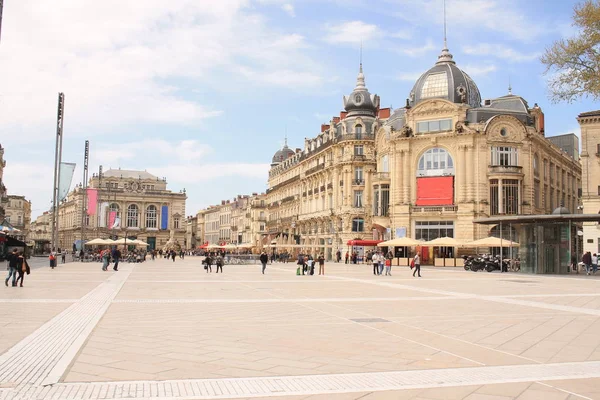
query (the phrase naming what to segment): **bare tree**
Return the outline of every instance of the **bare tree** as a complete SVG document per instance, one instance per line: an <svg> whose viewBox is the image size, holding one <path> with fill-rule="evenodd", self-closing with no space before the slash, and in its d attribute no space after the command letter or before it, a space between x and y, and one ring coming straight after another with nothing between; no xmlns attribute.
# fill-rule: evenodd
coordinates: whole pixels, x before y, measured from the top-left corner
<svg viewBox="0 0 600 400"><path fill-rule="evenodd" d="M571 38L558 40L551 45L539 59L545 65L551 100L556 103L561 101L572 102L583 97L590 97L596 100L600 100L600 0L587 0L574 7L573 24L578 30L577 35Z"/></svg>

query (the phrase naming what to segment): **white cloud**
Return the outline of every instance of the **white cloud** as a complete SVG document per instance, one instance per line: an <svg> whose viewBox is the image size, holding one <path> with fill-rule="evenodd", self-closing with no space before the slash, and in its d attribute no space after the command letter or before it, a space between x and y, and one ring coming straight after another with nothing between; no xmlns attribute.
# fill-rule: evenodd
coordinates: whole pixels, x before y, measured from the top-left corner
<svg viewBox="0 0 600 400"><path fill-rule="evenodd" d="M477 77L478 76L483 76L488 74L497 70L496 65L492 64L485 64L481 65L477 64L467 64L463 67L465 68L461 67L465 72L471 76Z"/></svg>
<svg viewBox="0 0 600 400"><path fill-rule="evenodd" d="M484 76L497 70L496 65L490 64L482 65L472 64L468 64L463 67L461 67L466 73L473 77Z"/></svg>
<svg viewBox="0 0 600 400"><path fill-rule="evenodd" d="M396 79L403 81L414 82L416 82L418 78L422 75L422 72L410 72L406 73L401 73L396 76Z"/></svg>
<svg viewBox="0 0 600 400"><path fill-rule="evenodd" d="M383 34L377 25L371 24L356 20L357 21L349 21L327 27L327 33L324 39L329 43L336 44L348 44L359 45L363 43L367 44L371 41L383 35Z"/></svg>
<svg viewBox="0 0 600 400"><path fill-rule="evenodd" d="M402 46L397 46L395 49L396 52L412 57L422 56L427 53L437 49L442 50L439 46L434 45L433 41L430 39L428 39L425 44L416 46L407 44Z"/></svg>
<svg viewBox="0 0 600 400"><path fill-rule="evenodd" d="M0 112L3 116L0 125L2 131L20 130L34 140L54 124L57 92L66 93L66 129L81 132L100 127L110 133L111 128L125 124L150 123L196 125L205 119L222 115L222 110L217 108L207 99L193 100L185 95L194 88L190 81L216 86L227 85L236 78L257 77L256 84L306 90L306 86L322 84L322 65L306 53L307 46L302 36L277 32L265 18L253 11L248 0L221 0L208 6L195 0L146 0L141 8L137 0L63 0L60 7L32 0L22 0L5 5L2 38L3 61L0 65ZM283 5L287 11L294 10L290 1ZM243 90L254 82L247 82L244 87L237 85L236 90ZM215 72L223 75L222 80L214 79Z"/></svg>
<svg viewBox="0 0 600 400"><path fill-rule="evenodd" d="M452 0L447 3L447 16L450 47L452 46L452 38L465 34L469 36L480 33L485 30L503 34L505 37L522 41L530 42L546 33L550 30L547 25L536 20L529 18L529 14L523 8L522 2L517 0ZM441 38L443 31L443 6L441 0L421 0L417 2L413 0L385 0L389 4L385 7L386 13L403 19L409 23L421 26L427 25L427 29L437 29Z"/></svg>
<svg viewBox="0 0 600 400"><path fill-rule="evenodd" d="M466 54L482 56L486 56L488 55L503 59L508 62L525 62L537 60L540 56L540 52L523 53L516 50L505 45L485 43L481 43L473 46L464 46L463 50Z"/></svg>
<svg viewBox="0 0 600 400"><path fill-rule="evenodd" d="M293 17L295 17L295 13L294 6L291 4L287 3L282 5L282 9L290 16Z"/></svg>

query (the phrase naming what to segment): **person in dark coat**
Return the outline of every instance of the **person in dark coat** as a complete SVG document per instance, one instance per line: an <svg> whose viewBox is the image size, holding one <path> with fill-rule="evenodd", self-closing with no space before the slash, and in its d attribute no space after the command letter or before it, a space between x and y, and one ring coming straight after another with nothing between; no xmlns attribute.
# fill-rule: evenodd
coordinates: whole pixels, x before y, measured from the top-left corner
<svg viewBox="0 0 600 400"><path fill-rule="evenodd" d="M112 252L112 256L114 263L113 269L114 271L118 271L118 267L120 258L121 258L121 254L120 249L119 251L117 247L115 247Z"/></svg>
<svg viewBox="0 0 600 400"><path fill-rule="evenodd" d="M7 262L8 260L8 268L9 272L5 280L5 285L8 286L8 282L12 276L12 287L16 286L16 282L18 263L18 254L16 249L14 249L12 253L8 255Z"/></svg>
<svg viewBox="0 0 600 400"><path fill-rule="evenodd" d="M268 255L263 251L260 256L260 261L262 265L262 274L266 273L265 272L266 266L269 259Z"/></svg>
<svg viewBox="0 0 600 400"><path fill-rule="evenodd" d="M29 269L29 267L25 258L23 254L23 252L19 252L19 254L17 258L17 269L18 277L14 285L12 286L17 286L17 284L20 280L20 287L23 287L23 284L24 276Z"/></svg>
<svg viewBox="0 0 600 400"><path fill-rule="evenodd" d="M587 251L589 252L584 253L582 257L582 261L585 266L586 272L589 276L590 269L592 264L592 259L591 252Z"/></svg>

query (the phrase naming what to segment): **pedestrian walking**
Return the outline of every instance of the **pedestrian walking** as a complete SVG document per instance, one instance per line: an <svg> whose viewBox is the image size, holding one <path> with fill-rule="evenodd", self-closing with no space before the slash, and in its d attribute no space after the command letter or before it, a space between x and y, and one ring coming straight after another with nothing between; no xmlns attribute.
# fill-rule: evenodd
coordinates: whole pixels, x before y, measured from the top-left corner
<svg viewBox="0 0 600 400"><path fill-rule="evenodd" d="M378 275L379 261L379 255L377 254L375 254L372 256L373 272L374 275Z"/></svg>
<svg viewBox="0 0 600 400"><path fill-rule="evenodd" d="M319 275L324 275L325 273L325 261L324 254L321 253L318 257L319 269Z"/></svg>
<svg viewBox="0 0 600 400"><path fill-rule="evenodd" d="M102 260L103 262L102 269L103 271L107 271L110 263L110 251L107 249L101 253Z"/></svg>
<svg viewBox="0 0 600 400"><path fill-rule="evenodd" d="M7 259L8 263L8 268L7 268L9 271L7 276L5 280L5 286L8 286L8 282L12 276L12 287L16 286L16 282L18 263L18 254L16 249L13 249L13 253L9 254Z"/></svg>
<svg viewBox="0 0 600 400"><path fill-rule="evenodd" d="M263 251L260 256L260 261L262 265L262 275L263 273L264 275L267 264L267 263L269 260L269 258L267 254Z"/></svg>
<svg viewBox="0 0 600 400"><path fill-rule="evenodd" d="M30 268L23 254L23 252L19 252L17 266L18 277L14 285L12 286L18 286L15 284L20 282L20 287L23 287L24 275L30 273Z"/></svg>
<svg viewBox="0 0 600 400"><path fill-rule="evenodd" d="M62 264L65 264L66 262L66 250L63 250L61 254L61 258Z"/></svg>
<svg viewBox="0 0 600 400"><path fill-rule="evenodd" d="M417 253L414 257L412 261L414 266L413 277L415 277L415 274L418 273L418 277L421 277L420 272L421 268L420 261L420 255Z"/></svg>
<svg viewBox="0 0 600 400"><path fill-rule="evenodd" d="M385 259L384 255L380 252L378 254L378 259L379 275L382 275L384 267Z"/></svg>
<svg viewBox="0 0 600 400"><path fill-rule="evenodd" d="M175 262L176 254L175 250L171 250L170 254L173 262Z"/></svg>
<svg viewBox="0 0 600 400"><path fill-rule="evenodd" d="M589 252L585 252L582 257L582 262L584 263L587 275L590 275L590 271L592 262L591 252L587 251Z"/></svg>
<svg viewBox="0 0 600 400"><path fill-rule="evenodd" d="M112 252L112 256L114 263L113 269L114 271L118 271L118 267L121 256L121 254L120 249L119 251L117 247L115 247Z"/></svg>
<svg viewBox="0 0 600 400"><path fill-rule="evenodd" d="M597 274L596 273L598 269L598 257L596 253L593 253L592 258L592 268L593 274Z"/></svg>
<svg viewBox="0 0 600 400"><path fill-rule="evenodd" d="M220 255L219 254L216 258L216 273L218 273L220 268L221 272L222 273L223 273L223 269L222 269L224 262L223 257Z"/></svg>
<svg viewBox="0 0 600 400"><path fill-rule="evenodd" d="M349 252L347 251L345 255L345 264L348 264L349 262Z"/></svg>
<svg viewBox="0 0 600 400"><path fill-rule="evenodd" d="M336 263L339 263L341 260L341 251L339 250L337 250L336 255Z"/></svg>
<svg viewBox="0 0 600 400"><path fill-rule="evenodd" d="M210 253L206 253L205 260L204 259L205 266L206 267L204 267L207 273L212 272L212 268L211 263L212 265L212 260L210 256Z"/></svg>
<svg viewBox="0 0 600 400"><path fill-rule="evenodd" d="M392 276L391 275L391 269L393 257L393 255L391 251L388 251L388 252L385 257L385 259L386 275Z"/></svg>
<svg viewBox="0 0 600 400"><path fill-rule="evenodd" d="M53 270L54 269L56 265L56 253L53 251L51 251L49 256L49 260L50 266Z"/></svg>

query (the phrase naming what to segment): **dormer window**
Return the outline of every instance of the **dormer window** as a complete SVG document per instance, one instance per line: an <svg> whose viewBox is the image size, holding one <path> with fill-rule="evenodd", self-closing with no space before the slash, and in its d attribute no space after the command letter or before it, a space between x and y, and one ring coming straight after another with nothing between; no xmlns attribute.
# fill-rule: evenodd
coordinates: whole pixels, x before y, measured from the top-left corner
<svg viewBox="0 0 600 400"><path fill-rule="evenodd" d="M356 125L355 130L356 134L358 135L362 134L362 127L363 129L362 125Z"/></svg>

